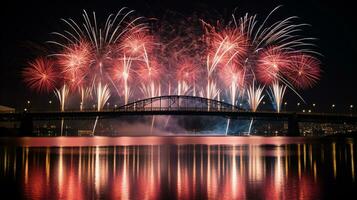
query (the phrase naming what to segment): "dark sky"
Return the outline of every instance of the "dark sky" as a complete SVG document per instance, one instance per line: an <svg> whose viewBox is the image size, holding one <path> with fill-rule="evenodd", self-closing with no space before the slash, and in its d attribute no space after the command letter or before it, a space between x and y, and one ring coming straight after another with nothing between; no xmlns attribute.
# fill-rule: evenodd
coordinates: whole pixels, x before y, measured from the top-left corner
<svg viewBox="0 0 357 200"><path fill-rule="evenodd" d="M21 80L21 70L28 60L35 57L39 52L35 47L51 38L49 33L60 29L62 25L58 19L72 17L78 20L83 9L97 12L97 16L102 19L110 13L114 13L124 6L137 10L138 14L149 17L160 17L165 10L169 10L189 16L192 12L201 13L208 13L207 18L218 17L214 13L229 14L236 6L240 13L258 13L262 16L267 15L275 6L284 5L278 13L280 17L295 15L300 17L301 21L313 25L306 30L306 35L318 38L316 50L323 54L321 58L323 72L321 81L313 88L302 92L305 99L309 104L318 103L321 108L325 109L334 102L340 110L346 110L351 103L357 106L356 80L357 66L355 61L357 56L357 26L354 6L350 2L338 1L331 3L324 0L296 0L280 1L272 0L268 1L246 0L189 1L182 0L178 1L169 0L163 1L140 1L136 0L124 1L119 0L90 2L86 1L69 2L53 0L44 2L22 1L14 0L10 2L1 1L1 54L0 65L1 69L0 78L0 104L18 108L23 108L27 99L36 99L37 105L49 101L47 95L40 96L28 90ZM295 102L295 98L290 94L287 101Z"/></svg>

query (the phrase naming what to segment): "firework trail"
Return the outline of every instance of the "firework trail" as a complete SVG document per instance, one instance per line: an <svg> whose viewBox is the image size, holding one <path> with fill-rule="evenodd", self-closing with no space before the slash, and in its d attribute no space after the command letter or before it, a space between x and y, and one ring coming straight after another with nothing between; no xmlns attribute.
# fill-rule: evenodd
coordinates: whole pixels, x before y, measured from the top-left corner
<svg viewBox="0 0 357 200"><path fill-rule="evenodd" d="M128 104L128 102L131 92L130 94L130 89L128 81L130 77L130 73L132 64L132 60L131 59L126 57L125 54L124 55L123 59L119 60L119 66L116 68L114 68L114 72L113 73L116 79L123 81L124 89L124 104Z"/></svg>
<svg viewBox="0 0 357 200"><path fill-rule="evenodd" d="M248 88L246 94L247 92L248 102L249 106L252 112L256 112L259 105L263 99L264 97L263 93L264 89L264 86L261 86L255 87L255 83L253 82L254 83L250 86Z"/></svg>
<svg viewBox="0 0 357 200"><path fill-rule="evenodd" d="M275 109L279 114L281 110L281 104L282 106L284 95L285 95L286 87L288 86L281 85L277 82L275 82L269 87L270 90L270 94L269 94L272 99Z"/></svg>
<svg viewBox="0 0 357 200"><path fill-rule="evenodd" d="M60 105L60 111L63 112L65 111L65 107L67 99L69 92L68 86L65 83L60 90L56 89L55 90L55 94L59 101ZM61 137L63 133L64 123L64 118L62 118L61 121Z"/></svg>
<svg viewBox="0 0 357 200"><path fill-rule="evenodd" d="M229 88L230 100L231 104L234 106L237 102L237 97L240 95L238 94L244 87L244 82L245 74L244 69L234 64L230 64L221 69L220 74L219 74L225 85Z"/></svg>
<svg viewBox="0 0 357 200"><path fill-rule="evenodd" d="M253 81L253 84L247 89L248 103L252 112L256 112L259 105L263 99L264 97L263 93L264 87L265 86L258 86L256 89L255 84ZM253 124L254 118L252 118L249 127L248 134L252 133L251 132L251 129Z"/></svg>
<svg viewBox="0 0 357 200"><path fill-rule="evenodd" d="M102 82L99 82L97 85L96 89L97 105L97 111L100 112L104 107L106 103L109 99L111 95L110 92L110 90L107 84L103 85ZM96 127L98 120L99 117L97 116L93 127L92 134L94 135Z"/></svg>
<svg viewBox="0 0 357 200"><path fill-rule="evenodd" d="M60 103L60 111L63 112L65 111L65 107L67 99L69 92L68 86L65 83L60 90L56 89L55 90L55 94L58 99Z"/></svg>
<svg viewBox="0 0 357 200"><path fill-rule="evenodd" d="M230 64L221 69L221 73L220 74L221 78L225 84L225 85L229 87L230 101L233 107L236 105L237 101L238 94L241 88L243 88L244 84L244 74L243 70L238 67L239 66L232 64ZM225 132L227 136L229 128L230 123L230 119L227 119L226 131Z"/></svg>
<svg viewBox="0 0 357 200"><path fill-rule="evenodd" d="M82 87L80 87L80 94L81 98L80 107L80 111L84 111L83 110L86 105L86 100L88 100L91 95L91 89L87 87L86 88Z"/></svg>

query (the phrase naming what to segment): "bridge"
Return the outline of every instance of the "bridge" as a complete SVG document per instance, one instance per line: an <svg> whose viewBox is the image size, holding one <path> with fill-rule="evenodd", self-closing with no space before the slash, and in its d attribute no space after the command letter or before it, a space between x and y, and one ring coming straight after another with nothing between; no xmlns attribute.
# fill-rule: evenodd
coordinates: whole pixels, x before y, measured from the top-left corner
<svg viewBox="0 0 357 200"><path fill-rule="evenodd" d="M68 110L64 112L55 111L47 112L2 113L0 113L0 121L20 121L22 129L27 131L32 130L33 120L46 120L68 118L75 119L79 119L91 117L108 118L114 118L122 116L135 115L184 115L191 116L195 115L202 116L220 116L232 119L249 119L254 118L262 120L288 121L288 135L299 135L299 122L309 122L324 123L328 122L339 123L357 123L357 115L345 114L308 113L284 112L279 113L266 111L261 111L253 112L241 109L238 107L225 102L194 96L188 96L170 95L168 96L161 96L139 100L113 109L105 109L101 111L87 110L82 111L74 110Z"/></svg>

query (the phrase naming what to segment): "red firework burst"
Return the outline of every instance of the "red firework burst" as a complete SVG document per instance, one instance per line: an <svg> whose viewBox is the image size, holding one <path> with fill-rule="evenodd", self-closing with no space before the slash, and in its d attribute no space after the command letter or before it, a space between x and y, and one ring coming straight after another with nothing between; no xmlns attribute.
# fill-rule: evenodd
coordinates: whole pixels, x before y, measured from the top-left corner
<svg viewBox="0 0 357 200"><path fill-rule="evenodd" d="M156 81L159 77L162 72L160 70L160 66L158 62L154 60L150 60L149 63L144 63L140 65L138 70L137 71L138 74L142 82L143 81L145 82L150 81Z"/></svg>
<svg viewBox="0 0 357 200"><path fill-rule="evenodd" d="M122 59L117 59L116 63L115 61L114 63L110 73L112 77L113 80L119 81L123 80L127 80L130 78L131 64L131 60L130 60L126 58L120 58Z"/></svg>
<svg viewBox="0 0 357 200"><path fill-rule="evenodd" d="M79 43L69 46L60 54L58 62L60 65L65 78L72 89L77 87L83 85L84 80L87 73L89 73L89 67L91 63L92 55L92 50L90 44L86 42L79 42Z"/></svg>
<svg viewBox="0 0 357 200"><path fill-rule="evenodd" d="M320 67L320 63L317 59L307 55L302 54L298 55L291 56L291 61L289 67L284 74L294 86L301 89L305 89L313 86L320 78L320 74L321 72Z"/></svg>
<svg viewBox="0 0 357 200"><path fill-rule="evenodd" d="M148 53L152 51L153 47L153 36L145 32L137 32L139 33L130 34L124 39L122 45L121 43L121 48L122 48L125 54L131 57L137 57L142 56L145 52Z"/></svg>
<svg viewBox="0 0 357 200"><path fill-rule="evenodd" d="M185 81L189 83L192 83L196 81L197 80L198 72L199 72L197 67L196 66L193 61L187 60L185 60L178 64L177 72L176 76L178 81Z"/></svg>
<svg viewBox="0 0 357 200"><path fill-rule="evenodd" d="M231 62L232 59L239 59L243 57L246 53L247 51L247 41L245 37L241 32L239 29L233 28L235 29L229 28L223 28L223 30L221 31L211 30L207 36L207 40L209 47L209 54L212 59L215 55L220 58L219 61L223 65L229 63L227 62Z"/></svg>
<svg viewBox="0 0 357 200"><path fill-rule="evenodd" d="M220 77L223 82L226 86L230 86L233 84L234 84L238 87L242 87L244 86L245 78L245 73L243 68L236 63L232 64L230 64L220 69L219 74Z"/></svg>
<svg viewBox="0 0 357 200"><path fill-rule="evenodd" d="M270 84L274 82L274 81L278 79L280 73L285 69L289 67L290 61L289 63L289 58L284 52L279 49L275 47L271 47L264 51L259 55L258 61L256 69L256 74L258 78L262 83L266 84Z"/></svg>
<svg viewBox="0 0 357 200"><path fill-rule="evenodd" d="M63 68L63 72L76 73L80 71L84 71L89 68L92 53L90 45L86 42L81 42L77 44L74 44L66 48L60 55L58 62L61 66Z"/></svg>
<svg viewBox="0 0 357 200"><path fill-rule="evenodd" d="M30 88L36 90L40 92L48 92L54 89L56 82L58 79L58 74L56 71L55 66L53 61L43 57L39 57L34 60L34 61L29 63L28 67L24 69L22 73L24 80Z"/></svg>

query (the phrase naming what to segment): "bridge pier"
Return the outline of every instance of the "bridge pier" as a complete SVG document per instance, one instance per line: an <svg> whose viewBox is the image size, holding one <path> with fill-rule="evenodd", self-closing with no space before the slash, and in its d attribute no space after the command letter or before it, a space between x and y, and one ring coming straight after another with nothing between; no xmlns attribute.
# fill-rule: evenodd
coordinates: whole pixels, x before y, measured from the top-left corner
<svg viewBox="0 0 357 200"><path fill-rule="evenodd" d="M297 115L296 113L293 114L288 117L288 129L287 136L300 136L299 126L298 122Z"/></svg>
<svg viewBox="0 0 357 200"><path fill-rule="evenodd" d="M26 114L23 114L21 118L19 131L18 135L21 136L29 136L33 135L33 121L32 117L28 114L24 113Z"/></svg>

